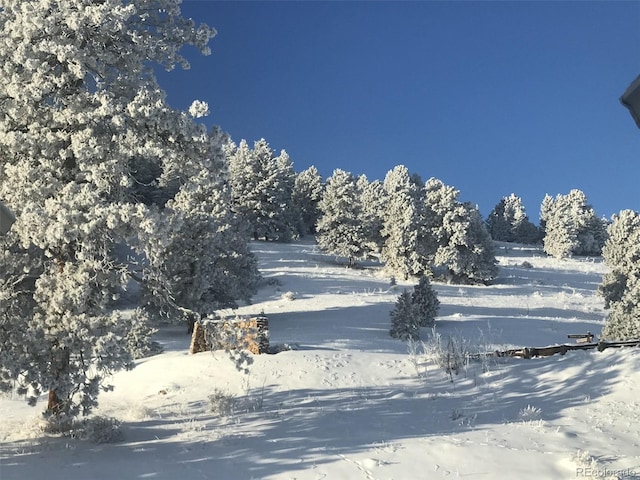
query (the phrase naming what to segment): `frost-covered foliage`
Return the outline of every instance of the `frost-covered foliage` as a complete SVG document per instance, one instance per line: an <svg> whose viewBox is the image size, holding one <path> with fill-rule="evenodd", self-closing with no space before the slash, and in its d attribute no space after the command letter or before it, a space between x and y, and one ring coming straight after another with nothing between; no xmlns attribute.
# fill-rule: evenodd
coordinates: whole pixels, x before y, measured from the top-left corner
<svg viewBox="0 0 640 480"><path fill-rule="evenodd" d="M497 241L524 243L535 243L539 241L540 237L538 228L529 220L522 203L522 199L514 194L502 198L489 215L486 222L487 228L492 238Z"/></svg>
<svg viewBox="0 0 640 480"><path fill-rule="evenodd" d="M291 160L284 150L277 157L265 139L255 142L252 150L244 139L239 144L229 143L225 148L229 166L233 202L240 215L249 223L254 239L274 240L287 242L296 236L299 220L296 216L297 212L292 203L292 197L295 181L295 174Z"/></svg>
<svg viewBox="0 0 640 480"><path fill-rule="evenodd" d="M131 319L131 326L126 337L127 344L133 359L139 359L144 358L158 354L162 352L162 345L156 341L150 339L158 331L152 325L147 311L141 308L137 308L133 313Z"/></svg>
<svg viewBox="0 0 640 480"><path fill-rule="evenodd" d="M425 199L428 234L425 238L430 242L424 247L430 261L431 275L456 283L487 283L497 276L497 263L491 238L476 206L458 201L458 191L454 188L446 185L438 179L432 178L425 184Z"/></svg>
<svg viewBox="0 0 640 480"><path fill-rule="evenodd" d="M411 294L406 290L398 296L394 309L390 312L391 322L390 336L402 340L417 340L420 336L420 330L419 320L416 315L416 311L412 302Z"/></svg>
<svg viewBox="0 0 640 480"><path fill-rule="evenodd" d="M545 235L543 241L545 252L557 258L565 258L574 255L599 255L607 237L606 222L597 216L592 206L588 204L586 196L581 190L573 189L566 195L557 195L553 200L549 195L545 196L541 208L541 222L544 226Z"/></svg>
<svg viewBox="0 0 640 480"><path fill-rule="evenodd" d="M318 204L322 197L323 187L322 178L314 165L296 175L292 195L292 207L298 211L296 215L299 219L298 230L299 235L303 236L309 234L314 234L316 231L316 225L320 215Z"/></svg>
<svg viewBox="0 0 640 480"><path fill-rule="evenodd" d="M425 226L427 233L425 236L424 250L430 265L433 266L438 249L448 244L448 233L444 227L445 217L456 208L459 203L458 199L459 191L452 186L445 185L441 180L432 177L426 183L423 190L423 200L425 207Z"/></svg>
<svg viewBox="0 0 640 480"><path fill-rule="evenodd" d="M470 283L477 284L486 283L494 279L497 275L497 263L492 240L487 231L479 211L477 207L467 202L458 204L454 210L446 214L443 220L443 230L448 243L439 247L434 260L434 266L436 270L442 268L446 269L445 277L455 283Z"/></svg>
<svg viewBox="0 0 640 480"><path fill-rule="evenodd" d="M206 104L197 101L187 113L170 108L155 78L152 67L189 67L179 51L183 45L193 45L205 54L214 31L181 17L178 0L106 0L102 1L6 0L0 9L0 99L0 197L18 217L0 249L0 384L4 390L15 383L32 404L42 392L49 392L48 413L61 418L89 412L96 403L98 394L110 372L131 366L132 355L127 340L133 332L131 321L113 313L114 304L133 276L141 281L161 278L156 271L173 272L172 265L162 265L153 255L169 244L182 246L178 238L189 239L183 228L199 210L193 193L205 188L198 180L202 174L217 179L224 169L220 159L210 153L212 141L205 128L192 120L206 112ZM125 246L147 260L141 272L118 253ZM170 292L176 300L183 294L170 285L150 284L151 292ZM235 228L216 216L218 229Z"/></svg>
<svg viewBox="0 0 640 480"><path fill-rule="evenodd" d="M230 189L226 182L207 169L203 169L181 187L173 199L169 200L149 236L141 236L140 240L145 246L147 266L144 270L149 278L146 284L156 288L149 297L150 303L174 318L183 318L191 322L220 308L236 308L238 300L248 301L255 292L259 276L255 257L249 250L247 242L247 225L233 212Z"/></svg>
<svg viewBox="0 0 640 480"><path fill-rule="evenodd" d="M435 318L439 310L440 303L428 277L423 275L415 287L411 297L411 301L414 307L415 313L419 326L424 327L433 327L435 323Z"/></svg>
<svg viewBox="0 0 640 480"><path fill-rule="evenodd" d="M348 258L350 266L358 259L366 258L370 252L361 219L362 208L360 198L355 179L351 173L341 170L337 168L327 180L321 201L319 203L320 216L317 226L317 241L320 249L326 252Z"/></svg>
<svg viewBox="0 0 640 480"><path fill-rule="evenodd" d="M361 215L361 222L366 240L368 250L375 253L380 253L384 244L384 238L382 234L384 209L386 204L386 196L382 182L378 180L370 182L364 174L358 177L356 184L360 197L360 202L362 206Z"/></svg>
<svg viewBox="0 0 640 480"><path fill-rule="evenodd" d="M426 268L426 262L422 252L422 238L424 231L424 219L419 187L412 179L407 168L400 164L387 173L383 184L386 200L383 215L383 227L382 234L385 240L381 253L381 257L388 272L406 279L410 276L422 274Z"/></svg>
<svg viewBox="0 0 640 480"><path fill-rule="evenodd" d="M605 274L599 290L605 300L605 306L609 312L602 334L602 338L610 340L619 340L640 339L640 214L630 210L625 210L613 218L613 222L608 229L609 237L605 243L602 254L606 264L610 267L611 271Z"/></svg>

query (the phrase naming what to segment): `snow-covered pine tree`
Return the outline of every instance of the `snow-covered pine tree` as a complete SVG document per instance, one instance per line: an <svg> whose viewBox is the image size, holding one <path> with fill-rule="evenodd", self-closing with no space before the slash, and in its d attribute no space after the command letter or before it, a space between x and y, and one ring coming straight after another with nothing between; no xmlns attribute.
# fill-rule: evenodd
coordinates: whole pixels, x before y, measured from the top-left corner
<svg viewBox="0 0 640 480"><path fill-rule="evenodd" d="M434 259L435 269L446 269L445 277L455 283L468 283L477 284L486 283L494 279L497 275L497 264L492 240L487 230L477 207L465 202L457 205L453 210L446 213L443 218L442 229L447 242L439 247Z"/></svg>
<svg viewBox="0 0 640 480"><path fill-rule="evenodd" d="M370 252L367 247L367 243L361 219L361 207L359 194L356 185L356 181L352 174L337 168L327 180L322 198L319 203L320 216L317 226L317 241L320 249L326 252L348 258L350 267L359 259L366 258Z"/></svg>
<svg viewBox="0 0 640 480"><path fill-rule="evenodd" d="M415 340L420 338L420 329L419 320L416 314L416 310L414 307L411 294L406 289L399 296L393 309L390 314L391 318L391 323L390 336L404 341L409 340Z"/></svg>
<svg viewBox="0 0 640 480"><path fill-rule="evenodd" d="M534 243L538 241L539 235L537 227L530 222L522 203L522 199L514 194L502 198L489 215L486 222L487 228L492 238L497 241L524 243Z"/></svg>
<svg viewBox="0 0 640 480"><path fill-rule="evenodd" d="M493 240L497 241L510 242L514 242L514 237L512 229L512 219L507 217L507 209L506 207L507 197L503 197L490 213L487 218L486 222L487 228Z"/></svg>
<svg viewBox="0 0 640 480"><path fill-rule="evenodd" d="M231 142L225 147L229 168L233 199L236 209L251 226L253 238L288 242L296 235L299 222L291 200L295 181L295 174L292 163L287 153L283 150L277 157L264 138L255 142L252 150L244 139L237 146Z"/></svg>
<svg viewBox="0 0 640 480"><path fill-rule="evenodd" d="M154 280L148 284L162 286L166 289L151 296L151 303L174 318L186 320L192 326L194 322L220 308L236 308L238 300L248 301L255 292L259 276L256 259L247 246L248 225L233 212L230 188L225 180L206 168L202 168L198 174L192 176L187 183L183 184L173 199L169 200L149 235L140 235L140 242L144 244L145 258L149 264L144 272Z"/></svg>
<svg viewBox="0 0 640 480"><path fill-rule="evenodd" d="M386 200L383 217L383 227L382 234L385 240L381 253L381 258L385 263L385 269L391 274L400 276L406 280L412 275L421 275L427 268L426 260L421 253L422 237L424 233L424 223L422 203L420 199L420 193L407 168L403 165L398 165L388 172L383 183Z"/></svg>
<svg viewBox="0 0 640 480"><path fill-rule="evenodd" d="M429 269L429 274L433 277L441 276L441 272L435 271L435 258L439 249L446 246L449 238L448 233L444 228L444 219L447 214L455 209L459 203L458 200L459 191L452 186L445 185L441 180L432 177L425 184L423 190L424 214L424 221L425 233L422 239L422 243L421 248L426 258Z"/></svg>
<svg viewBox="0 0 640 480"><path fill-rule="evenodd" d="M545 195L541 203L540 212L540 221L539 226L541 240L546 236L546 226L547 222L551 215L552 211L554 207L554 199L549 194L545 194Z"/></svg>
<svg viewBox="0 0 640 480"><path fill-rule="evenodd" d="M566 195L557 195L555 199L544 198L541 210L541 218L544 222L545 235L543 240L543 244L545 252L557 258L565 258L574 255L599 255L606 239L606 223L597 217L594 210L587 202L586 196L581 190L573 189Z"/></svg>
<svg viewBox="0 0 640 480"><path fill-rule="evenodd" d="M435 323L435 318L438 314L440 303L436 293L428 277L423 275L420 279L418 284L414 288L411 298L411 302L414 308L414 314L420 327L433 327Z"/></svg>
<svg viewBox="0 0 640 480"><path fill-rule="evenodd" d="M298 232L300 236L315 234L316 230L316 226L319 216L318 203L322 197L323 187L322 177L314 165L296 175L292 195L292 206L297 209L297 214L299 217L299 223Z"/></svg>
<svg viewBox="0 0 640 480"><path fill-rule="evenodd" d="M373 253L379 254L384 244L384 238L382 234L384 209L386 204L386 197L382 181L376 180L370 183L365 175L360 175L357 180L356 185L359 193L361 206L361 220L367 245L367 250Z"/></svg>
<svg viewBox="0 0 640 480"><path fill-rule="evenodd" d="M6 0L0 11L0 96L3 100L0 123L0 197L16 213L17 221L3 242L0 258L0 388L7 389L15 383L33 404L41 392L49 391L48 414L61 418L91 411L109 373L132 364L126 340L132 326L113 311L113 303L132 276L130 268L117 253L121 244L140 249L137 239L151 231L165 200L181 187L182 165L196 164L209 143L206 130L191 120L207 107L196 101L188 114L171 109L155 79L153 65L171 69L176 65L189 66L178 51L188 43L208 54L208 42L215 32L181 17L178 0L106 0L102 1Z"/></svg>
<svg viewBox="0 0 640 480"><path fill-rule="evenodd" d="M614 217L613 221L608 230L609 236L603 248L602 255L610 271L604 275L602 283L599 288L599 293L605 298L605 306L609 311L602 333L602 338L608 340L621 340L640 339L640 214L630 210L624 210Z"/></svg>

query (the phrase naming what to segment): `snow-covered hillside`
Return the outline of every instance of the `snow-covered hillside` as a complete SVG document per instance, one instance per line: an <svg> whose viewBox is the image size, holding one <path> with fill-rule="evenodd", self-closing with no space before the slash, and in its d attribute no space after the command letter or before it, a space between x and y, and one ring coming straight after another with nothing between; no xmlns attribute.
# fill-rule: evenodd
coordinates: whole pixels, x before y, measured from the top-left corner
<svg viewBox="0 0 640 480"><path fill-rule="evenodd" d="M287 344L292 350L255 357L248 374L237 371L224 352L188 355L189 338L184 328L166 327L158 334L166 353L139 361L134 370L113 376L114 391L102 394L96 414L118 418L122 423L123 441L106 444L40 434L39 410L27 406L21 398L6 396L0 400L1 421L0 479L265 479L396 479L437 478L524 479L640 478L640 351L633 349L571 352L566 355L537 359L488 359L463 366L457 375L447 375L435 362L433 332L422 330L424 345L409 346L389 337L389 313L399 293L411 283L392 286L375 265L350 270L333 258L319 253L311 242L289 244L253 243L265 279L253 304L239 309L240 315L263 313L268 317L272 344ZM450 337L475 349L488 351L511 346L540 346L567 342L567 333L600 332L605 314L602 299L595 294L605 268L599 259L559 260L548 258L540 250L503 244L499 250L500 274L494 285L486 287L434 284L442 303L436 329L445 345Z"/></svg>

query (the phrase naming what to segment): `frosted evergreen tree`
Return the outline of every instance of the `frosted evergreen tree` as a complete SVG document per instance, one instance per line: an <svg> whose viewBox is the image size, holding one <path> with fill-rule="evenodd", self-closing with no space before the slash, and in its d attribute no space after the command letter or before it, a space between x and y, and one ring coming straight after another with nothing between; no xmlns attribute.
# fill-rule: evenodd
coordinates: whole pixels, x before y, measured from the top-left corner
<svg viewBox="0 0 640 480"><path fill-rule="evenodd" d="M375 180L370 183L365 175L358 176L356 184L360 196L361 210L361 220L367 244L367 249L374 253L380 253L384 244L384 239L382 232L384 225L383 221L384 211L386 204L386 196L382 182Z"/></svg>
<svg viewBox="0 0 640 480"><path fill-rule="evenodd" d="M609 311L602 334L602 339L613 340L621 340L640 339L640 214L630 210L625 210L615 217L608 230L609 237L605 243L602 253L605 262L610 269L603 277L603 281L599 288L599 292L604 298L606 307Z"/></svg>
<svg viewBox="0 0 640 480"><path fill-rule="evenodd" d="M348 258L349 265L353 266L358 259L366 258L370 252L368 248L364 230L361 220L361 207L359 193L356 185L356 181L352 174L337 168L327 180L322 198L319 204L320 216L317 226L317 241L319 246L323 251Z"/></svg>
<svg viewBox="0 0 640 480"><path fill-rule="evenodd" d="M296 211L292 206L292 197L295 181L295 174L291 160L284 150L277 157L266 141L262 139L254 143L252 150L244 139L237 146L231 142L225 148L228 161L233 200L238 212L251 226L254 239L274 240L287 242L296 236L299 220L296 216Z"/></svg>
<svg viewBox="0 0 640 480"><path fill-rule="evenodd" d="M545 194L545 195L541 203L540 212L540 224L539 229L542 240L546 234L546 224L551 215L554 205L554 199L549 194Z"/></svg>
<svg viewBox="0 0 640 480"><path fill-rule="evenodd" d="M522 199L514 194L512 194L507 197L503 197L488 216L486 224L489 232L492 238L497 241L525 243L534 243L538 240L539 236L537 227L531 223L526 213L522 203Z"/></svg>
<svg viewBox="0 0 640 480"><path fill-rule="evenodd" d="M438 313L440 303L428 277L422 275L411 296L411 302L414 308L414 314L420 327L433 327L435 323L435 318Z"/></svg>
<svg viewBox="0 0 640 480"><path fill-rule="evenodd" d="M488 231L493 239L497 241L509 242L513 242L514 238L511 219L507 218L506 205L506 201L507 197L503 197L490 213L486 222Z"/></svg>
<svg viewBox="0 0 640 480"><path fill-rule="evenodd" d="M471 283L476 284L487 283L497 277L497 266L492 239L488 233L478 208L467 202L458 204L453 210L446 213L443 219L442 229L447 242L439 247L434 259L435 269L446 269L446 278L455 283Z"/></svg>
<svg viewBox="0 0 640 480"><path fill-rule="evenodd" d="M139 239L145 243L146 259L150 264L146 271L155 281L147 283L166 287L159 299L157 291L151 302L173 318L184 318L192 328L194 322L221 308L237 308L239 299L247 302L255 292L259 276L256 259L247 246L248 226L233 211L230 189L226 182L204 168L181 187L175 197L167 202L165 212L149 235Z"/></svg>
<svg viewBox="0 0 640 480"><path fill-rule="evenodd" d="M406 290L398 297L394 309L390 312L391 322L390 336L402 340L415 340L420 338L420 329L419 320L416 314L416 310L414 307L411 294Z"/></svg>
<svg viewBox="0 0 640 480"><path fill-rule="evenodd" d="M459 191L453 187L446 185L440 180L432 177L426 183L424 187L423 199L424 205L424 224L426 232L422 239L422 248L427 259L431 275L435 275L434 268L436 254L440 248L444 247L448 244L449 234L444 227L444 222L445 216L451 212L457 207L459 203L458 199Z"/></svg>
<svg viewBox="0 0 640 480"><path fill-rule="evenodd" d="M420 192L405 166L399 165L387 173L383 184L386 200L383 217L383 227L382 234L385 240L381 253L381 258L385 263L385 270L394 275L399 275L406 280L412 275L421 275L427 267L425 259L421 252L421 238L424 233L423 222L423 209L420 200Z"/></svg>
<svg viewBox="0 0 640 480"><path fill-rule="evenodd" d="M207 110L204 103L195 101L188 113L170 109L152 71L155 64L170 70L177 65L189 67L179 50L189 44L208 54L207 43L215 32L181 17L177 0L108 0L102 1L6 0L0 11L0 97L3 101L0 116L0 197L16 214L17 220L0 249L0 387L7 390L15 383L31 404L48 390L48 413L59 419L89 412L96 404L99 391L108 387L104 381L113 371L131 366L131 352L127 343L132 324L115 313L114 303L131 279L132 269L116 252L122 244L141 251L142 245L137 241L154 230L165 201L178 191L199 162L207 165L208 137L206 129L191 120Z"/></svg>
<svg viewBox="0 0 640 480"><path fill-rule="evenodd" d="M298 210L296 214L299 218L299 222L298 233L302 236L316 233L316 225L320 214L318 204L322 197L323 187L322 178L314 165L296 175L292 195L292 207Z"/></svg>
<svg viewBox="0 0 640 480"><path fill-rule="evenodd" d="M606 223L597 217L594 210L587 202L586 196L582 191L575 189L566 195L558 195L553 199L545 198L541 212L541 218L544 223L545 234L543 244L545 252L557 258L565 258L574 255L599 255L606 240Z"/></svg>
<svg viewBox="0 0 640 480"><path fill-rule="evenodd" d="M597 216L593 209L589 209L580 217L581 221L578 232L578 247L573 254L587 256L592 255L596 256L601 255L603 247L608 237L607 230L609 222L605 219Z"/></svg>

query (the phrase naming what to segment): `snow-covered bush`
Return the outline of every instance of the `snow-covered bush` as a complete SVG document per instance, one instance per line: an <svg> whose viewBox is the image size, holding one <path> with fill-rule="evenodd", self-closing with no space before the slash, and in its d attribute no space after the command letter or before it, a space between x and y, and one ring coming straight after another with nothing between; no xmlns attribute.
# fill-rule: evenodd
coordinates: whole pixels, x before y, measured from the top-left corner
<svg viewBox="0 0 640 480"><path fill-rule="evenodd" d="M447 374L453 383L454 377L469 366L472 356L478 352L478 346L473 344L466 338L459 334L449 335L445 338L433 327L431 333L426 341L421 342L425 357L433 362ZM485 370L484 364L482 369Z"/></svg>
<svg viewBox="0 0 640 480"><path fill-rule="evenodd" d="M599 292L604 298L606 307L609 311L601 337L608 340L617 340L640 339L640 214L630 210L624 210L614 217L613 221L608 230L609 237L605 243L602 254L605 262L611 270L603 276L603 281L599 288Z"/></svg>
<svg viewBox="0 0 640 480"><path fill-rule="evenodd" d="M97 444L116 443L121 441L125 438L121 428L121 422L113 417L97 416L93 416L79 420L66 415L52 416L46 418L41 429L46 433L52 435L58 435L92 442Z"/></svg>
<svg viewBox="0 0 640 480"><path fill-rule="evenodd" d="M121 422L115 418L100 416L94 416L78 422L78 426L74 429L74 436L81 439L89 441L93 443L100 444L114 443L121 442L124 438L124 434L121 428Z"/></svg>
<svg viewBox="0 0 640 480"><path fill-rule="evenodd" d="M224 417L232 416L235 411L238 401L236 396L224 390L216 388L208 398L210 403L210 410L215 414Z"/></svg>
<svg viewBox="0 0 640 480"><path fill-rule="evenodd" d="M541 419L542 409L531 405L527 405L527 406L521 409L520 410L518 415L519 419L523 422L529 422Z"/></svg>
<svg viewBox="0 0 640 480"><path fill-rule="evenodd" d="M420 337L419 324L419 320L416 315L416 311L412 302L410 293L406 290L398 296L394 309L390 312L391 320L391 324L390 335L401 340L415 340Z"/></svg>

